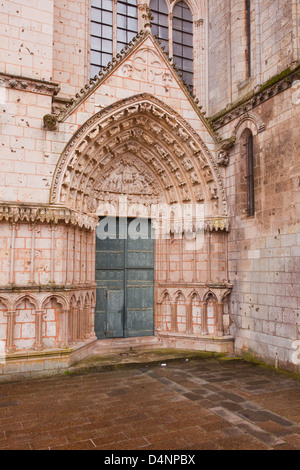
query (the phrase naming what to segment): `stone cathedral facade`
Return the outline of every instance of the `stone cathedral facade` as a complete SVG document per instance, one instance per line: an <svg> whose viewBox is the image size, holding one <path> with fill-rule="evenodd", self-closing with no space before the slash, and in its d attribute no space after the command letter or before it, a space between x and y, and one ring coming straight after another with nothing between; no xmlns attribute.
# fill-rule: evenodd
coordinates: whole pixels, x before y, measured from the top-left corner
<svg viewBox="0 0 300 470"><path fill-rule="evenodd" d="M300 115L300 0L126 0L2 0L0 9L0 379L51 374L93 354L131 347L171 347L239 354L248 353L270 363L299 372L300 354L300 152L299 137Z"/></svg>

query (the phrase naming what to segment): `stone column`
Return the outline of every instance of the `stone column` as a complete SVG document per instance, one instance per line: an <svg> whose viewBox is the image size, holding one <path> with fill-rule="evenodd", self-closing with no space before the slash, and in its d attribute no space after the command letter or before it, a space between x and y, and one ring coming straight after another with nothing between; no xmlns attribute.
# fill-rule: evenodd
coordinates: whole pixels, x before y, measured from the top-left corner
<svg viewBox="0 0 300 470"><path fill-rule="evenodd" d="M208 334L207 317L207 301L205 301L200 303L201 309L201 333L202 335L206 335Z"/></svg>
<svg viewBox="0 0 300 470"><path fill-rule="evenodd" d="M89 326L90 321L90 317L91 305L89 304L85 306L83 310L84 312L84 338L87 339L90 337L90 324Z"/></svg>
<svg viewBox="0 0 300 470"><path fill-rule="evenodd" d="M170 242L171 240L166 238L166 282L169 283L170 283Z"/></svg>
<svg viewBox="0 0 300 470"><path fill-rule="evenodd" d="M71 333L72 343L74 344L77 342L78 338L78 308L77 306L73 306L71 309L72 323L72 329Z"/></svg>
<svg viewBox="0 0 300 470"><path fill-rule="evenodd" d="M114 58L117 54L117 0L113 0L113 5L112 9L113 17L113 39L113 56Z"/></svg>
<svg viewBox="0 0 300 470"><path fill-rule="evenodd" d="M83 230L84 229L80 230L80 254L79 271L79 283L82 284L84 283L84 278L83 261L83 232L84 234Z"/></svg>
<svg viewBox="0 0 300 470"><path fill-rule="evenodd" d="M36 317L35 326L35 338L34 349L37 351L41 351L43 348L42 331L43 321L43 317L44 311L42 310L37 310L35 313Z"/></svg>
<svg viewBox="0 0 300 470"><path fill-rule="evenodd" d="M193 304L193 298L191 298L188 303L186 309L186 333L190 334L193 333L193 324L192 320Z"/></svg>
<svg viewBox="0 0 300 470"><path fill-rule="evenodd" d="M172 333L176 333L178 329L177 322L177 301L175 300L176 301L171 301L171 331Z"/></svg>
<svg viewBox="0 0 300 470"><path fill-rule="evenodd" d="M53 284L55 283L55 229L56 229L55 225L51 225L50 229L51 231L51 259L50 278L50 283Z"/></svg>
<svg viewBox="0 0 300 470"><path fill-rule="evenodd" d="M31 226L31 255L30 274L30 279L29 284L31 285L35 285L34 273L35 271L35 239L36 225L34 222Z"/></svg>
<svg viewBox="0 0 300 470"><path fill-rule="evenodd" d="M74 324L73 326L74 318L74 306L71 306L69 311L68 326L68 342L69 344L73 344L74 342Z"/></svg>
<svg viewBox="0 0 300 470"><path fill-rule="evenodd" d="M73 251L72 255L73 259L72 268L72 283L75 284L77 283L77 279L76 277L77 271L76 248L76 235L77 231L75 226L74 228L73 235Z"/></svg>
<svg viewBox="0 0 300 470"><path fill-rule="evenodd" d="M14 344L14 331L15 321L16 311L7 311L6 315L8 319L7 324L7 334L6 351L7 353L11 353L15 352L16 348Z"/></svg>
<svg viewBox="0 0 300 470"><path fill-rule="evenodd" d="M77 310L78 310L78 340L81 341L84 339L84 307L80 306Z"/></svg>
<svg viewBox="0 0 300 470"><path fill-rule="evenodd" d="M162 303L161 301L157 301L156 304L156 312L157 312L154 318L155 318L154 325L155 330L161 330L162 324Z"/></svg>
<svg viewBox="0 0 300 470"><path fill-rule="evenodd" d="M182 283L184 282L183 269L183 236L182 233L179 242L179 259L180 267L179 265L180 277L179 282Z"/></svg>
<svg viewBox="0 0 300 470"><path fill-rule="evenodd" d="M69 347L69 315L70 311L67 309L63 309L61 313L60 312L59 323L59 346L61 349L65 349Z"/></svg>
<svg viewBox="0 0 300 470"><path fill-rule="evenodd" d="M89 233L86 229L85 234L85 282L87 285L89 277L88 273L89 263L88 255L89 239Z"/></svg>
<svg viewBox="0 0 300 470"><path fill-rule="evenodd" d="M216 305L216 322L217 336L224 336L224 325L223 320L224 306L223 302L217 302Z"/></svg>
<svg viewBox="0 0 300 470"><path fill-rule="evenodd" d="M66 232L67 237L66 244L66 285L70 285L71 284L70 273L70 227L67 227Z"/></svg>
<svg viewBox="0 0 300 470"><path fill-rule="evenodd" d="M90 337L94 337L95 335L94 327L95 309L95 305L92 305L90 311L89 323L89 327Z"/></svg>
<svg viewBox="0 0 300 470"><path fill-rule="evenodd" d="M10 269L9 280L9 284L12 285L14 284L14 273L15 253L15 248L16 228L16 223L12 223L10 227L11 231L11 240L10 259Z"/></svg>
<svg viewBox="0 0 300 470"><path fill-rule="evenodd" d="M195 283L197 282L197 250L193 250L193 275L192 282ZM196 235L197 237L197 234Z"/></svg>
<svg viewBox="0 0 300 470"><path fill-rule="evenodd" d="M228 234L225 230L224 232L224 242L225 260L225 270L226 282L229 282L229 266L228 248L229 250L228 243Z"/></svg>

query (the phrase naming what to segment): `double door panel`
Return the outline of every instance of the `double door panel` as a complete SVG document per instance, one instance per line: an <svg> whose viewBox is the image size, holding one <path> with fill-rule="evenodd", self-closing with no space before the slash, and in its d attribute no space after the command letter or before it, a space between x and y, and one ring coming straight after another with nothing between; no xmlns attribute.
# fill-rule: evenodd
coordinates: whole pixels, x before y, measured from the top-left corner
<svg viewBox="0 0 300 470"><path fill-rule="evenodd" d="M98 339L107 338L115 338L145 336L152 336L154 329L154 241L151 231L151 222L147 220L141 221L139 234L140 238L132 238L129 232L132 219L117 219L117 224L112 224L105 239L96 238L96 268L97 298L95 318L95 330Z"/></svg>

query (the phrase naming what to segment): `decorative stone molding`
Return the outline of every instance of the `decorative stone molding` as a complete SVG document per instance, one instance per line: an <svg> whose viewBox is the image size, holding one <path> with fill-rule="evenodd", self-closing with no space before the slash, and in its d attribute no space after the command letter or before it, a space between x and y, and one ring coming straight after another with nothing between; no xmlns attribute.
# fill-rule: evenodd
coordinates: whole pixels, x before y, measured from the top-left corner
<svg viewBox="0 0 300 470"><path fill-rule="evenodd" d="M27 91L33 93L37 93L51 96L55 96L59 93L60 89L57 83L48 82L25 77L14 76L14 75L0 73L0 79L2 86L13 89L23 91Z"/></svg>
<svg viewBox="0 0 300 470"><path fill-rule="evenodd" d="M247 112L249 113L244 114L238 121L234 128L232 138L236 138L238 131L238 129L242 126L244 122L250 121L253 122L256 127L257 131L257 133L262 133L265 129L265 124L258 115L252 112Z"/></svg>
<svg viewBox="0 0 300 470"><path fill-rule="evenodd" d="M206 117L206 113L200 104L198 99L187 85L181 76L179 71L172 59L168 59L166 54L160 45L161 41L156 37L152 35L151 30L146 29L141 31L111 60L95 77L90 79L88 83L71 99L67 101L59 103L59 99L55 99L55 106L53 106L52 112L57 118L57 123L65 121L69 115L79 107L81 103L89 97L117 68L122 66L132 53L134 53L145 40L149 37L153 39L158 48L158 54L160 54L160 58L164 60L170 69L170 73L162 78L165 86L172 78L172 73L174 73L179 83L195 111L206 127L210 134L217 144L219 138L215 132L212 122ZM122 72L131 76L133 71L127 66Z"/></svg>
<svg viewBox="0 0 300 470"><path fill-rule="evenodd" d="M299 63L295 68L291 68L287 70L284 78L278 77L276 82L276 76L269 84L268 82L252 92L251 96L246 97L240 105L240 103L232 106L229 110L225 110L210 118L216 131L232 121L238 118L242 117L246 114L251 114L253 109L261 104L274 97L283 91L291 88L295 80L300 80L300 67ZM264 128L263 126L259 128L259 132L263 132Z"/></svg>
<svg viewBox="0 0 300 470"><path fill-rule="evenodd" d="M160 304L166 296L171 301L175 301L178 297L181 294L185 300L190 299L196 295L200 302L205 302L210 295L213 295L217 302L223 302L226 297L229 296L234 285L230 284L222 284L218 285L208 284L203 283L201 284L197 283L197 285L186 285L182 286L176 285L173 283L169 285L164 284L164 287L159 287L159 291L157 297Z"/></svg>
<svg viewBox="0 0 300 470"><path fill-rule="evenodd" d="M54 224L61 222L89 230L94 230L98 222L97 218L93 217L73 211L64 207L42 206L37 206L24 204L0 203L0 221L6 221L11 223L26 222L35 223L39 222L43 223Z"/></svg>
<svg viewBox="0 0 300 470"><path fill-rule="evenodd" d="M42 287L33 289L24 288L16 289L16 292L8 293L6 289L0 288L0 300L7 308L8 312L12 312L15 313L19 305L24 299L28 299L33 304L35 309L40 312L44 310L48 302L54 297L64 310L69 310L73 300L74 301L83 308L85 304L91 305L91 307L95 307L95 298L96 292L94 286L73 286L66 289L43 289Z"/></svg>
<svg viewBox="0 0 300 470"><path fill-rule="evenodd" d="M143 94L125 99L102 110L87 121L74 136L66 147L57 165L53 180L51 192L51 203L65 204L77 211L94 214L99 201L111 201L112 192L108 192L106 200L103 177L116 171L114 165L120 166L120 159L128 154L142 160L152 173L147 176L148 181L155 180L159 183L160 190L168 203L206 200L210 206L210 215L227 216L227 208L225 191L216 161L206 145L200 137L188 123L172 109L151 95ZM137 202L141 202L137 192ZM102 193L100 198L96 193Z"/></svg>
<svg viewBox="0 0 300 470"><path fill-rule="evenodd" d="M222 218L217 218L219 219L214 219L206 220L205 223L205 230L210 232L215 231L224 231L229 232L230 230L230 223L228 219Z"/></svg>

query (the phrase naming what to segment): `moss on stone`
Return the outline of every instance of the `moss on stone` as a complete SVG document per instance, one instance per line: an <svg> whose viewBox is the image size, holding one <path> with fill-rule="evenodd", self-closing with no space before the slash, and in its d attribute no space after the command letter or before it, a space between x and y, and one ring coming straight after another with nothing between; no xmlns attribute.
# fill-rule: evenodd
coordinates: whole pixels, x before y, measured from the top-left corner
<svg viewBox="0 0 300 470"><path fill-rule="evenodd" d="M291 71L291 69L289 68L287 68L279 74L273 77L266 82L262 85L258 92L259 93L265 90L279 82L281 80L285 78L290 75Z"/></svg>
<svg viewBox="0 0 300 470"><path fill-rule="evenodd" d="M253 97L258 95L264 91L280 82L282 80L288 77L296 72L300 71L300 64L294 70L289 67L278 74L272 77L266 82L256 91L253 90L246 95L242 98L213 116L208 118L214 123L223 117L230 113Z"/></svg>

